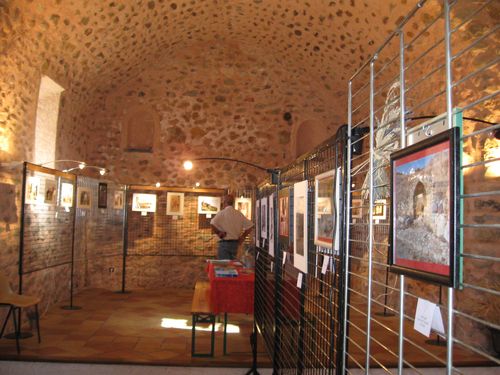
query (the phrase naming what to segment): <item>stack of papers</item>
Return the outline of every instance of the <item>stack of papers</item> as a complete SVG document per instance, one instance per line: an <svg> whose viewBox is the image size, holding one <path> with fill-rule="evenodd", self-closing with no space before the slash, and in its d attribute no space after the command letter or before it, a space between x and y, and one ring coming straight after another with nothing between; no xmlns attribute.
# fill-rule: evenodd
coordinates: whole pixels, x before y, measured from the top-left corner
<svg viewBox="0 0 500 375"><path fill-rule="evenodd" d="M236 269L232 268L225 268L217 267L213 270L215 271L215 276L218 277L236 277L238 276L238 272Z"/></svg>

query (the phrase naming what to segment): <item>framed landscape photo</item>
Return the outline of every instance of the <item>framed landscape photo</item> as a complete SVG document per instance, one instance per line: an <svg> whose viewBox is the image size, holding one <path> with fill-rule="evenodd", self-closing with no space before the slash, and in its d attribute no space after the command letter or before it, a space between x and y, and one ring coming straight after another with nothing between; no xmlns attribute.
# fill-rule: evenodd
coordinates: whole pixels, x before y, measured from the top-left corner
<svg viewBox="0 0 500 375"><path fill-rule="evenodd" d="M156 194L134 193L132 200L132 211L145 212L156 212Z"/></svg>
<svg viewBox="0 0 500 375"><path fill-rule="evenodd" d="M182 216L184 213L184 193L172 192L168 192L167 195L167 204L166 213L167 215Z"/></svg>
<svg viewBox="0 0 500 375"><path fill-rule="evenodd" d="M278 227L279 225L278 232L280 237L289 237L289 190L290 189L286 188L279 191L278 200Z"/></svg>
<svg viewBox="0 0 500 375"><path fill-rule="evenodd" d="M240 197L235 199L235 209L241 212L247 219L252 220L252 200L253 199L249 198Z"/></svg>
<svg viewBox="0 0 500 375"><path fill-rule="evenodd" d="M335 240L335 249L338 249L339 237L339 199L340 189L339 178L335 178L340 174L340 168L337 173L333 170L323 173L315 177L315 213L314 218L315 222L314 231L314 243L319 246L331 249Z"/></svg>
<svg viewBox="0 0 500 375"><path fill-rule="evenodd" d="M386 220L386 212L387 200L385 199L378 199L374 201L373 212L373 219L376 220Z"/></svg>
<svg viewBox="0 0 500 375"><path fill-rule="evenodd" d="M268 228L268 197L265 197L260 200L260 229L261 235L260 235L262 239L267 239L268 237L268 232L267 234Z"/></svg>
<svg viewBox="0 0 500 375"><path fill-rule="evenodd" d="M361 219L363 214L363 200L361 199L352 199L351 210L352 215L352 219Z"/></svg>
<svg viewBox="0 0 500 375"><path fill-rule="evenodd" d="M294 184L294 231L293 233L294 255L293 259L294 267L303 272L308 273L308 235L307 237L308 225L307 209L308 201L307 197L308 187L308 181L306 180Z"/></svg>
<svg viewBox="0 0 500 375"><path fill-rule="evenodd" d="M105 183L99 183L98 186L98 208L107 208L107 184Z"/></svg>
<svg viewBox="0 0 500 375"><path fill-rule="evenodd" d="M457 126L451 129L399 151L391 154L391 234L390 271L437 283L443 285L457 287L460 273L459 211L460 177L459 173L460 130Z"/></svg>
<svg viewBox="0 0 500 375"><path fill-rule="evenodd" d="M73 184L64 182L60 184L62 185L61 186L60 205L63 207L69 208L73 206Z"/></svg>
<svg viewBox="0 0 500 375"><path fill-rule="evenodd" d="M33 176L28 176L26 182L25 204L33 204L37 203L38 199L38 196L40 192L40 184L41 182L39 177Z"/></svg>
<svg viewBox="0 0 500 375"><path fill-rule="evenodd" d="M57 189L56 181L52 179L45 179L45 182L44 203L53 205L54 203L55 205Z"/></svg>
<svg viewBox="0 0 500 375"><path fill-rule="evenodd" d="M77 190L77 208L86 209L91 209L92 195L91 189L83 187L79 187Z"/></svg>
<svg viewBox="0 0 500 375"><path fill-rule="evenodd" d="M124 205L124 191L120 190L118 190L114 192L113 207L115 209L123 209Z"/></svg>
<svg viewBox="0 0 500 375"><path fill-rule="evenodd" d="M220 211L221 203L221 197L207 196L199 196L198 199L198 214L215 214Z"/></svg>

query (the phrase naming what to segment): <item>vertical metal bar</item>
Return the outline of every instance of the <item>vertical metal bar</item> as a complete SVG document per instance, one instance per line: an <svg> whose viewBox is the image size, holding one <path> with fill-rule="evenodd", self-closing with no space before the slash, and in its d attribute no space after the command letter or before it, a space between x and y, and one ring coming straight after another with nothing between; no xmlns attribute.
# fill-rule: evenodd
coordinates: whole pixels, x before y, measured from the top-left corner
<svg viewBox="0 0 500 375"><path fill-rule="evenodd" d="M453 128L453 118L452 87L451 53L451 38L450 15L450 5L449 0L443 0L444 4L445 32L445 37L444 41L445 45L446 81L446 104L448 128ZM453 367L453 301L454 295L452 287L448 287L448 310L447 319L448 317L447 326L447 367L446 371L447 375L451 375Z"/></svg>
<svg viewBox="0 0 500 375"><path fill-rule="evenodd" d="M128 186L125 186L124 197L125 195L124 204L124 211L123 216L124 214L123 221L124 219L123 228L122 241L123 245L122 260L122 284L121 293L126 293L125 289L126 283L126 260L128 249L128 199L127 201L128 193Z"/></svg>
<svg viewBox="0 0 500 375"><path fill-rule="evenodd" d="M370 134L369 171L369 223L368 230L369 228L368 239L369 242L368 247L368 270L367 303L367 318L366 343L365 374L369 375L370 361L370 350L371 328L371 309L372 287L372 275L373 261L372 257L373 249L373 189L374 191L373 182L374 156L374 66L377 56L375 56L370 63L370 120L369 118Z"/></svg>
<svg viewBox="0 0 500 375"><path fill-rule="evenodd" d="M400 38L400 140L401 148L406 148L405 114L406 113L405 106L405 70L404 53L405 49L404 38L404 33L402 29L399 34ZM399 325L398 348L398 374L403 375L404 345L404 308L405 286L405 275L399 275L400 283L399 290L400 288L399 305ZM394 210L391 214L391 219L393 220ZM393 232L396 229L393 226L392 228ZM392 232L388 235L393 236Z"/></svg>
<svg viewBox="0 0 500 375"><path fill-rule="evenodd" d="M23 285L23 269L24 247L24 242L25 220L25 205L26 195L27 173L27 162L23 162L23 178L22 182L21 203L21 207L20 230L20 242L19 259L19 263L18 272L19 278L18 293L22 295Z"/></svg>
<svg viewBox="0 0 500 375"><path fill-rule="evenodd" d="M346 214L345 241L346 245L344 259L344 283L343 287L344 291L343 302L342 345L341 352L337 355L341 355L341 365L339 374L344 374L346 370L347 340L348 289L349 273L350 238L350 206L351 202L350 198L351 192L351 150L352 118L352 81L350 81L348 87L348 116L347 139L347 149L346 186Z"/></svg>

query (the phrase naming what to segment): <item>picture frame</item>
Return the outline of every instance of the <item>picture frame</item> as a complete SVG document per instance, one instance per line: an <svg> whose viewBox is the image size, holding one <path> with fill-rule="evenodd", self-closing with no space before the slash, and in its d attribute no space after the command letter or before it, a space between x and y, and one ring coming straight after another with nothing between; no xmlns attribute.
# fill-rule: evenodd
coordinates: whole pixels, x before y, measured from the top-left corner
<svg viewBox="0 0 500 375"><path fill-rule="evenodd" d="M119 210L123 209L124 207L125 195L123 190L116 190L114 193L113 204L113 208Z"/></svg>
<svg viewBox="0 0 500 375"><path fill-rule="evenodd" d="M307 213L308 199L308 181L306 180L294 184L294 220L293 243L294 255L293 259L294 267L306 274L308 273L308 217Z"/></svg>
<svg viewBox="0 0 500 375"><path fill-rule="evenodd" d="M36 176L27 176L26 179L25 203L26 204L34 204L38 203L38 199L40 191L40 187L41 183L40 178Z"/></svg>
<svg viewBox="0 0 500 375"><path fill-rule="evenodd" d="M134 193L132 197L132 211L143 212L156 212L156 202L157 198L156 194Z"/></svg>
<svg viewBox="0 0 500 375"><path fill-rule="evenodd" d="M289 213L290 209L289 198L289 190L290 189L286 188L279 191L278 198L278 233L281 239L289 237Z"/></svg>
<svg viewBox="0 0 500 375"><path fill-rule="evenodd" d="M89 209L91 208L92 200L92 192L90 188L82 187L78 187L77 190L77 208L84 209Z"/></svg>
<svg viewBox="0 0 500 375"><path fill-rule="evenodd" d="M315 245L331 249L339 250L340 220L340 179L337 177L340 176L340 169L336 170L331 170L316 176L315 179L315 200L314 225L314 241Z"/></svg>
<svg viewBox="0 0 500 375"><path fill-rule="evenodd" d="M268 237L268 232L267 234L268 228L268 197L265 197L260 200L260 230L261 234L260 235L262 239L267 239Z"/></svg>
<svg viewBox="0 0 500 375"><path fill-rule="evenodd" d="M363 200L361 199L356 198L351 200L351 215L352 219L362 219L363 215Z"/></svg>
<svg viewBox="0 0 500 375"><path fill-rule="evenodd" d="M174 192L167 192L167 202L166 213L167 215L176 216L182 216L184 213L184 193Z"/></svg>
<svg viewBox="0 0 500 375"><path fill-rule="evenodd" d="M221 197L211 196L199 196L198 199L198 214L205 214L209 215L216 214L220 211L221 203Z"/></svg>
<svg viewBox="0 0 500 375"><path fill-rule="evenodd" d="M62 182L61 185L60 204L62 207L69 208L73 206L73 193L74 195L73 188L73 184L64 182Z"/></svg>
<svg viewBox="0 0 500 375"><path fill-rule="evenodd" d="M387 200L385 199L378 199L374 201L373 210L373 220L380 220L378 221L386 220L387 216L386 211L387 213Z"/></svg>
<svg viewBox="0 0 500 375"><path fill-rule="evenodd" d="M460 179L460 128L455 127L392 154L390 159L391 173L391 192L390 253L389 261L390 271L446 286L457 287L461 276L459 215L460 209L460 200L458 196L461 190Z"/></svg>
<svg viewBox="0 0 500 375"><path fill-rule="evenodd" d="M44 202L45 204L54 205L56 201L57 193L57 185L55 180L51 179L45 179L44 194Z"/></svg>
<svg viewBox="0 0 500 375"><path fill-rule="evenodd" d="M257 247L260 247L260 238L261 234L260 227L260 219L261 221L260 212L260 200L256 200L255 215L255 242Z"/></svg>
<svg viewBox="0 0 500 375"><path fill-rule="evenodd" d="M235 209L241 212L247 219L252 220L252 199L250 198L240 197L235 199L235 203L234 205Z"/></svg>
<svg viewBox="0 0 500 375"><path fill-rule="evenodd" d="M98 186L98 208L107 208L107 183L99 183Z"/></svg>
<svg viewBox="0 0 500 375"><path fill-rule="evenodd" d="M269 216L268 214L269 222L269 242L268 240L269 245L268 247L269 253L273 258L274 256L275 226L274 220L275 216L275 212L274 208L275 204L275 198L276 194L274 193L270 195L269 200Z"/></svg>

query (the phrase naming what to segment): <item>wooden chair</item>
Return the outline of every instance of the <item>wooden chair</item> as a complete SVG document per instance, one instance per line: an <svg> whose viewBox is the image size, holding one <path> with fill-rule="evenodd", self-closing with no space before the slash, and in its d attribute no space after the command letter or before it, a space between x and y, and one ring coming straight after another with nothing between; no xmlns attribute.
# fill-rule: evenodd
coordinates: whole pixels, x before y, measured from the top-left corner
<svg viewBox="0 0 500 375"><path fill-rule="evenodd" d="M0 338L2 338L5 329L9 318L12 315L14 325L16 342L17 352L20 355L20 348L19 341L21 330L21 309L34 306L35 310L36 324L37 328L38 340L39 344L41 342L39 320L38 303L41 301L39 297L23 295L12 292L9 282L3 273L0 273L0 306L8 306L9 308L8 312L0 332ZM16 312L18 313L17 318L16 317Z"/></svg>

